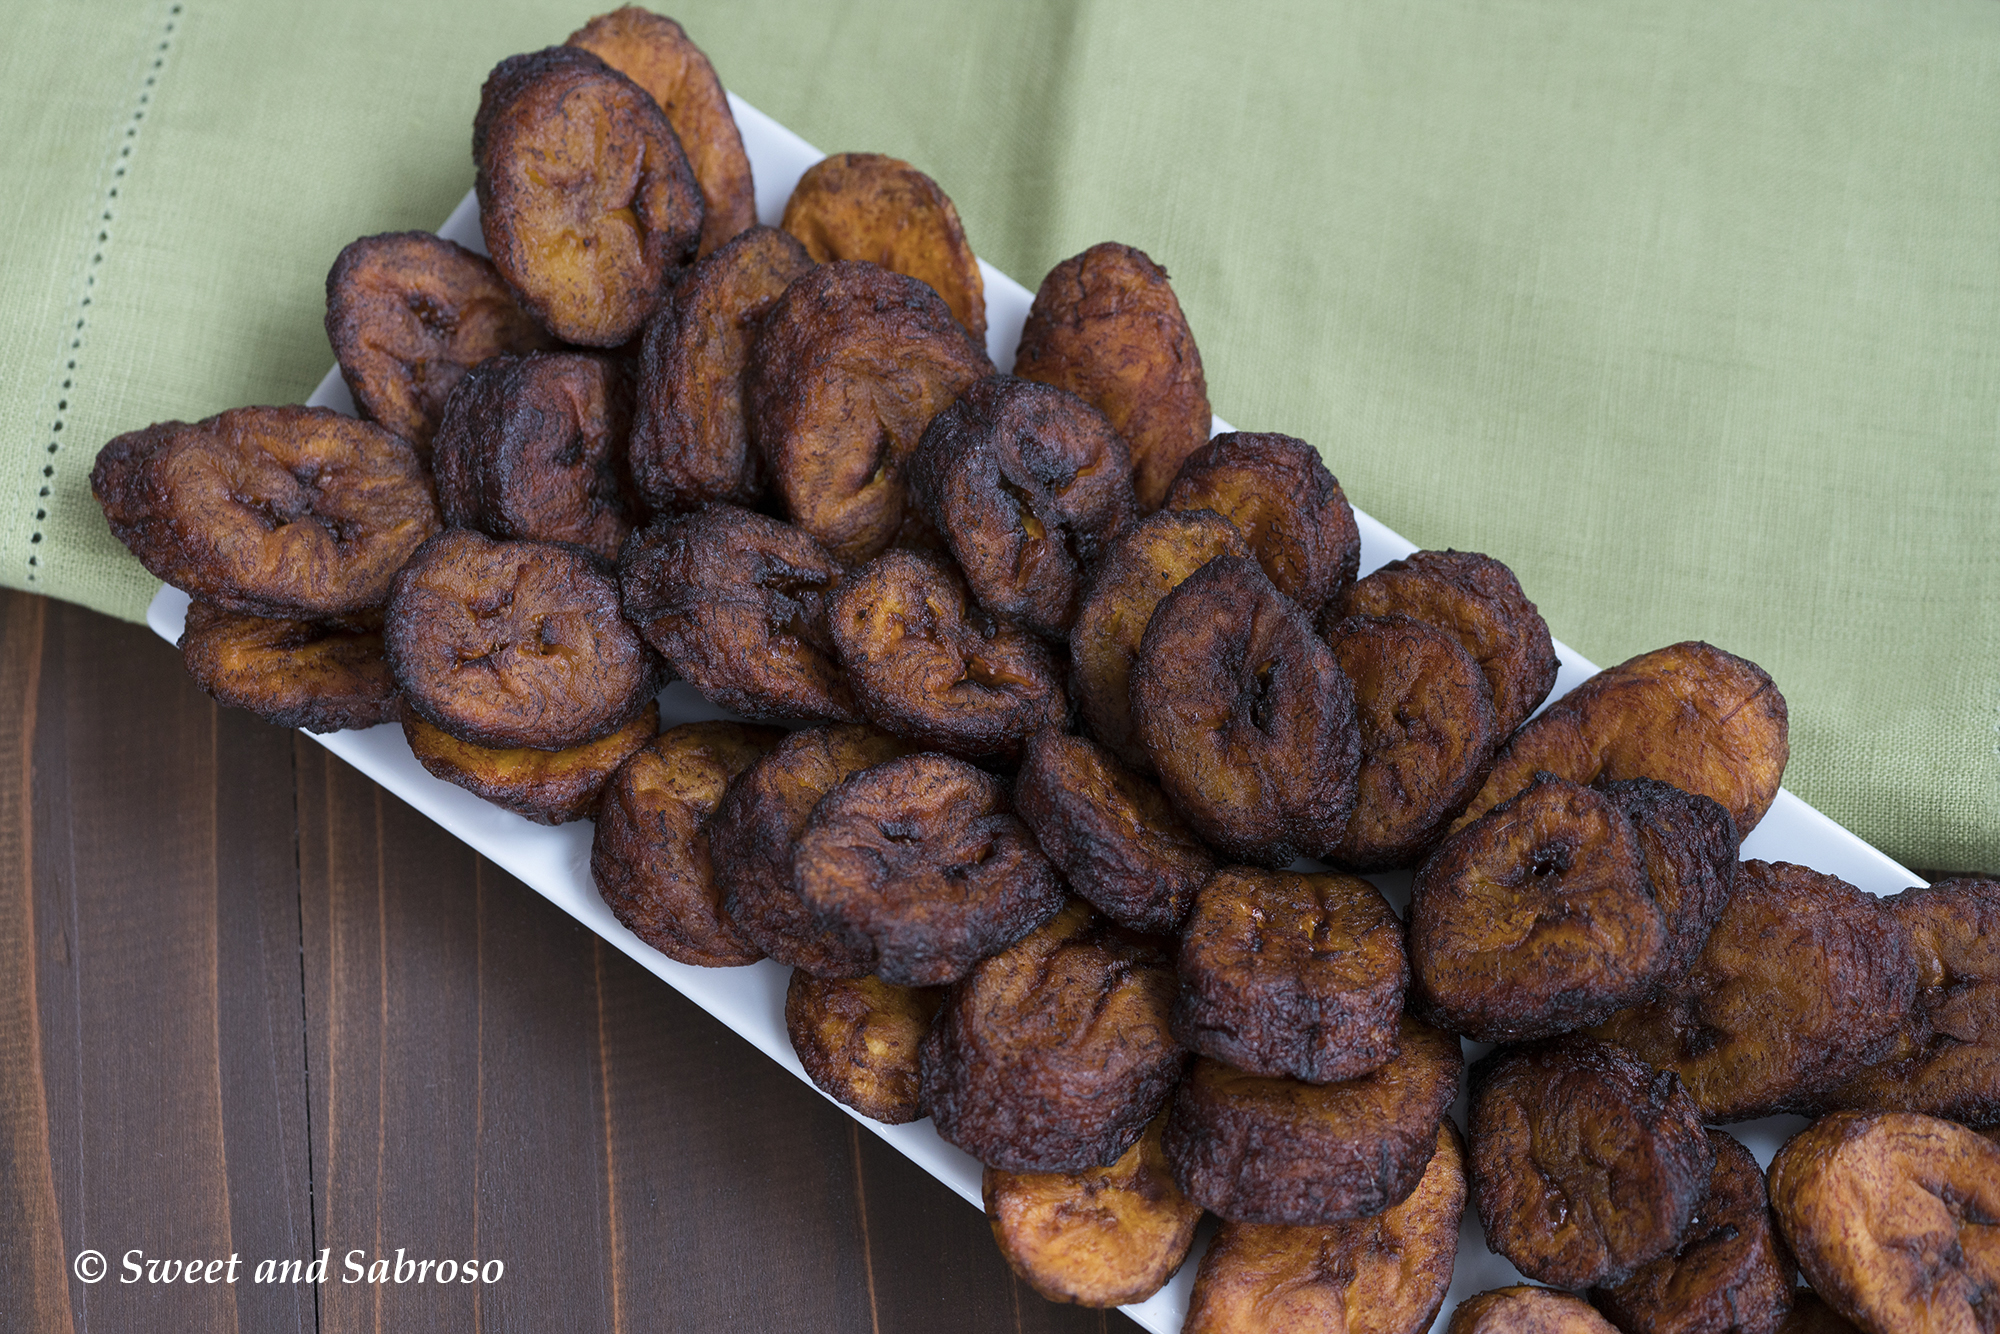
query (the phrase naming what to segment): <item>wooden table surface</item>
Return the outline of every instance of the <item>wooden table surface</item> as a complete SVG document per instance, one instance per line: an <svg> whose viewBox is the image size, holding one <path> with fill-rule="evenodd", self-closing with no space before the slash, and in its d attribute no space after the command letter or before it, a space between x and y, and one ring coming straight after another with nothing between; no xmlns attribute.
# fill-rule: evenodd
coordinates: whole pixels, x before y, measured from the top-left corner
<svg viewBox="0 0 2000 1334"><path fill-rule="evenodd" d="M664 984L306 738L212 705L147 629L29 595L0 593L0 1145L0 1331L430 1330L932 1331L1137 1329L1122 1316L1051 1305L1012 1278L979 1214ZM493 1283L343 1283L348 1254L393 1260L500 1260ZM125 1256L151 1260L240 1260L236 1283L123 1282ZM333 1270L324 1285L253 1281L258 1260L308 1260L325 1249ZM88 1248L107 1256L107 1276L86 1285L72 1264Z"/></svg>

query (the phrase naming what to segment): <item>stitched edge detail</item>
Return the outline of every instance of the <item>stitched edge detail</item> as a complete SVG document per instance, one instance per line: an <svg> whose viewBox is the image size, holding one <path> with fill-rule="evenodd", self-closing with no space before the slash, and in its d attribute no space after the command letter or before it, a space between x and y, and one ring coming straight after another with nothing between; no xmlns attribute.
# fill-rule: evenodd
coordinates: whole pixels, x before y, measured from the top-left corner
<svg viewBox="0 0 2000 1334"><path fill-rule="evenodd" d="M31 535L26 577L29 584L36 583L40 564L38 549L44 536L41 525L47 520L67 412L86 331L98 269L108 248L122 185L128 171L132 153L179 26L184 5L178 2L169 4L165 20L145 68L145 73L112 162L111 174L100 203L100 215L90 257L84 269L82 289L68 337L55 413L51 422Z"/></svg>

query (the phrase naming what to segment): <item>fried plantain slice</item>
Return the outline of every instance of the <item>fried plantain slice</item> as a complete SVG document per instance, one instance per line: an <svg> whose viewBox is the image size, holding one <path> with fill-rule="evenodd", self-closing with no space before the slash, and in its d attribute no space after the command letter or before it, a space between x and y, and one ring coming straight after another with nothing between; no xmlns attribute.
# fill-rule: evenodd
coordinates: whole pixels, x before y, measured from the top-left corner
<svg viewBox="0 0 2000 1334"><path fill-rule="evenodd" d="M1409 938L1414 1005L1435 1023L1480 1041L1504 1042L1546 1037L1591 1024L1652 997L1667 961L1668 927L1644 868L1643 856L1630 821L1602 794L1550 775L1537 775L1535 782L1512 800L1446 840L1420 868L1412 885Z"/></svg>
<svg viewBox="0 0 2000 1334"><path fill-rule="evenodd" d="M1066 389L1103 413L1131 450L1136 498L1142 514L1160 507L1182 463L1208 440L1212 420L1200 355L1165 270L1138 249L1107 241L1058 264L1042 281L1024 324L1012 373Z"/></svg>
<svg viewBox="0 0 2000 1334"><path fill-rule="evenodd" d="M939 1134L988 1166L1015 1172L1071 1172L1115 1163L1138 1139L1174 1089L1188 1058L1167 1030L1174 985L1172 967L1161 944L1094 920L1087 905L1073 900L1062 912L1014 946L981 962L949 994L923 1049L923 1096Z"/></svg>
<svg viewBox="0 0 2000 1334"><path fill-rule="evenodd" d="M1586 680L1521 729L1502 748L1485 783L1453 828L1461 827L1524 788L1536 772L1547 771L1584 784L1648 777L1718 801L1730 814L1740 838L1754 829L1776 795L1788 753L1786 702L1761 667L1702 642L1688 641L1641 655Z"/></svg>
<svg viewBox="0 0 2000 1334"><path fill-rule="evenodd" d="M941 299L923 283L862 261L823 264L795 280L778 299L754 341L745 384L750 433L768 464L774 489L792 521L824 542L844 562L859 564L887 548L906 525L906 464L930 421L975 381L993 372L983 348L955 321Z"/></svg>
<svg viewBox="0 0 2000 1334"><path fill-rule="evenodd" d="M1889 1054L1828 1093L1819 1103L1824 1108L1909 1111L1947 1118L1975 1129L2000 1129L2000 880L1958 879L1907 890L1884 903L1905 932L1918 968L1918 990Z"/></svg>
<svg viewBox="0 0 2000 1334"><path fill-rule="evenodd" d="M1361 543L1352 507L1313 446L1293 437L1274 433L1229 432L1215 436L1183 461L1163 502L1164 509L1211 510L1230 520L1239 529L1272 583L1310 617L1345 595L1358 573Z"/></svg>
<svg viewBox="0 0 2000 1334"><path fill-rule="evenodd" d="M1336 623L1326 635L1342 672L1354 686L1361 750L1355 809L1330 860L1349 869L1371 870L1415 865L1442 836L1447 825L1473 794L1502 738L1486 678L1457 638L1446 631L1401 615L1348 617Z"/></svg>
<svg viewBox="0 0 2000 1334"><path fill-rule="evenodd" d="M926 1115L921 1098L919 1051L943 999L941 988L891 985L874 976L846 979L820 979L803 969L793 969L785 1001L786 1028L793 1048L813 1083L836 1100L874 1120L889 1124L906 1124Z"/></svg>
<svg viewBox="0 0 2000 1334"><path fill-rule="evenodd" d="M1111 541L1136 519L1127 448L1100 413L1065 391L1030 381L995 375L977 382L931 421L909 463L912 493L959 563L981 606L1053 639L1066 635L1075 617L1085 575Z"/></svg>
<svg viewBox="0 0 2000 1334"><path fill-rule="evenodd" d="M901 160L874 153L845 153L826 156L803 173L789 198L781 220L782 229L798 239L816 262L864 261L923 282L941 297L955 319L983 346L987 329L982 275L954 205L932 178Z"/></svg>
<svg viewBox="0 0 2000 1334"><path fill-rule="evenodd" d="M1176 933L1197 892L1215 870L1213 855L1178 821L1160 790L1116 763L1108 751L1085 738L1047 727L1029 736L1014 789L1015 808L1072 890L1119 924L1140 932Z"/></svg>
<svg viewBox="0 0 2000 1334"><path fill-rule="evenodd" d="M793 733L734 780L708 825L710 861L729 916L758 948L780 963L832 979L867 975L867 961L837 934L824 928L800 899L793 881L793 846L817 803L850 775L899 757L909 749L893 736L862 724L835 724Z"/></svg>
<svg viewBox="0 0 2000 1334"><path fill-rule="evenodd" d="M982 1177L985 1210L1001 1253L1023 1281L1048 1300L1104 1308L1144 1301L1161 1288L1186 1260L1202 1210L1175 1185L1162 1148L1163 1115L1150 1122L1141 1137L1112 1164L1070 1173L1015 1173L987 1166Z"/></svg>
<svg viewBox="0 0 2000 1334"><path fill-rule="evenodd" d="M1153 763L1132 728L1129 680L1147 627L1160 601L1196 570L1221 554L1249 558L1251 549L1231 523L1210 511L1163 511L1147 517L1110 545L1088 579L1069 638L1072 667L1071 683L1080 711L1095 738L1123 763L1144 774L1153 773Z"/></svg>
<svg viewBox="0 0 2000 1334"><path fill-rule="evenodd" d="M577 352L495 356L467 372L450 399L435 438L433 460L439 503L446 523L505 539L572 543L614 562L633 526L634 510L624 484L632 412L631 391L625 376L604 357Z"/></svg>
<svg viewBox="0 0 2000 1334"><path fill-rule="evenodd" d="M1447 1327L1446 1334L1620 1334L1617 1330L1585 1301L1569 1293L1524 1284L1480 1293L1459 1303Z"/></svg>
<svg viewBox="0 0 2000 1334"><path fill-rule="evenodd" d="M763 458L751 443L747 424L744 376L755 331L785 288L813 265L795 239L775 229L753 226L698 263L676 289L670 302L646 327L638 371L639 392L630 448L631 472L640 497L657 511L691 509L710 500L752 504L765 490Z"/></svg>
<svg viewBox="0 0 2000 1334"><path fill-rule="evenodd" d="M1313 1334L1327 1330L1398 1334L1420 1334L1431 1326L1447 1292L1455 1261L1466 1191L1464 1150L1456 1127L1446 1120L1437 1127L1435 1150L1417 1186L1406 1199L1371 1217L1314 1228L1226 1222L1212 1241L1197 1273L1183 1334Z"/></svg>
<svg viewBox="0 0 2000 1334"><path fill-rule="evenodd" d="M596 17L568 37L566 45L588 50L648 93L667 118L686 157L704 205L698 254L705 256L755 223L755 198L752 168L721 82L708 58L676 21L635 6L626 6Z"/></svg>
<svg viewBox="0 0 2000 1334"><path fill-rule="evenodd" d="M269 723L324 733L394 721L400 714L400 698L383 652L380 612L334 622L271 619L230 612L196 601L189 604L179 645L188 671L203 690L224 705L247 709Z"/></svg>
<svg viewBox="0 0 2000 1334"><path fill-rule="evenodd" d="M114 534L153 575L220 609L271 618L316 620L346 616L383 605L397 571L423 541L441 528L431 485L411 445L384 429L322 408L246 406L191 424L171 420L119 436L102 447L91 472L91 487Z"/></svg>
<svg viewBox="0 0 2000 1334"><path fill-rule="evenodd" d="M730 782L784 738L780 730L711 719L670 728L634 753L607 784L597 815L590 860L592 879L613 916L647 943L678 962L705 967L745 966L764 956L727 913L711 858L708 832Z"/></svg>
<svg viewBox="0 0 2000 1334"><path fill-rule="evenodd" d="M658 686L658 662L619 611L617 589L608 566L584 549L559 544L497 541L471 530L451 528L419 549L397 576L385 625L386 655L406 700L422 719L463 741L491 748L567 749L597 739L625 725L643 711Z"/></svg>
<svg viewBox="0 0 2000 1334"><path fill-rule="evenodd" d="M1837 1313L1810 1289L1795 1290L1793 1307L1779 1327L1778 1334L1859 1334L1857 1327Z"/></svg>
<svg viewBox="0 0 2000 1334"><path fill-rule="evenodd" d="M1307 618L1272 586L1253 560L1226 556L1211 561L1162 600L1147 627L1131 679L1133 721L1172 804L1204 840L1230 859L1281 867L1302 855L1326 857L1339 844L1355 800L1361 746L1352 688L1327 645L1314 634Z"/></svg>
<svg viewBox="0 0 2000 1334"><path fill-rule="evenodd" d="M1707 1131L1716 1163L1694 1219L1672 1252L1643 1266L1616 1287L1592 1290L1591 1299L1615 1325L1631 1334L1776 1334L1790 1309L1797 1269L1770 1213L1763 1172L1748 1149L1724 1131Z"/></svg>
<svg viewBox="0 0 2000 1334"><path fill-rule="evenodd" d="M362 237L343 248L327 277L325 326L344 379L361 413L407 441L428 461L431 442L451 392L470 368L501 353L526 353L551 346L550 336L520 307L489 259L431 233L413 231Z"/></svg>
<svg viewBox="0 0 2000 1334"><path fill-rule="evenodd" d="M1640 778L1600 784L1598 788L1632 823L1655 900L1664 915L1668 932L1667 957L1660 979L1663 986L1675 988L1691 969L1734 888L1740 840L1727 810L1712 800L1651 779Z"/></svg>
<svg viewBox="0 0 2000 1334"><path fill-rule="evenodd" d="M832 636L862 711L875 723L922 745L976 758L1016 756L1025 737L1043 727L1063 727L1069 708L1056 662L1044 644L1018 627L989 619L968 597L962 578L945 559L931 554L898 549L879 556L833 591L827 612Z"/></svg>
<svg viewBox="0 0 2000 1334"><path fill-rule="evenodd" d="M1784 1236L1813 1289L1841 1314L1871 1334L1985 1334L2000 1320L2000 1147L1955 1123L1918 1114L1836 1112L1788 1140L1771 1164L1769 1194Z"/></svg>
<svg viewBox="0 0 2000 1334"><path fill-rule="evenodd" d="M650 701L638 718L599 738L556 751L526 747L490 748L459 740L408 711L403 718L404 733L414 755L429 773L541 825L556 825L589 818L596 814L601 794L624 762L654 738L658 731L658 704Z"/></svg>
<svg viewBox="0 0 2000 1334"><path fill-rule="evenodd" d="M1714 1170L1715 1150L1702 1126L1700 1111L1672 1072L1656 1070L1622 1049L1574 1034L1494 1053L1472 1067L1469 1123L1473 1194L1489 1245L1531 1279L1567 1288L1616 1285L1649 1262L1670 1254L1692 1220Z"/></svg>
<svg viewBox="0 0 2000 1334"><path fill-rule="evenodd" d="M1748 861L1740 864L1734 891L1685 981L1646 1004L1616 1014L1591 1030L1594 1035L1627 1048L1656 1067L1675 1070L1710 1122L1732 1122L1814 1107L1819 1096L1889 1052L1917 991L1917 966L1902 928L1880 900L1834 877L1791 864Z"/></svg>
<svg viewBox="0 0 2000 1334"><path fill-rule="evenodd" d="M1185 1047L1249 1073L1292 1077L1310 1083L1328 1083L1362 1075L1394 1058L1408 975L1401 921L1376 887L1364 879L1332 872L1316 874L1231 867L1220 870L1200 891L1182 934L1176 964L1180 987L1172 1018L1174 1035Z"/></svg>
<svg viewBox="0 0 2000 1334"><path fill-rule="evenodd" d="M812 536L772 518L730 505L712 504L692 514L660 519L632 538L620 560L619 579L624 613L668 663L713 703L747 717L763 719L859 721L860 710L839 660L828 618L828 601L842 579L841 567Z"/></svg>
<svg viewBox="0 0 2000 1334"><path fill-rule="evenodd" d="M1065 900L1061 882L1026 828L1010 810L1001 781L961 760L924 753L890 761L848 777L815 805L793 850L794 885L803 904L884 982L904 986L943 985L964 976L978 961L1011 945L1053 915Z"/></svg>
<svg viewBox="0 0 2000 1334"><path fill-rule="evenodd" d="M482 234L495 266L528 311L561 340L591 347L616 347L630 340L664 300L679 271L694 260L704 225L703 195L667 116L646 91L588 51L566 45L508 58L495 67L482 89L472 142Z"/></svg>
<svg viewBox="0 0 2000 1334"><path fill-rule="evenodd" d="M1397 1056L1379 1068L1355 1079L1324 1085L1247 1074L1199 1057L1175 1094L1164 1145L1177 1180L1190 1197L1228 1221L1319 1226L1378 1214L1411 1195L1435 1151L1438 1122L1456 1094L1463 1062L1458 1038L1405 1013L1400 1022Z"/></svg>
<svg viewBox="0 0 2000 1334"><path fill-rule="evenodd" d="M1556 679L1558 664L1548 627L1508 566L1482 553L1424 550L1383 566L1355 584L1339 605L1326 608L1329 623L1338 615L1405 615L1454 633L1479 665L1492 689L1501 736L1513 733L1548 695Z"/></svg>

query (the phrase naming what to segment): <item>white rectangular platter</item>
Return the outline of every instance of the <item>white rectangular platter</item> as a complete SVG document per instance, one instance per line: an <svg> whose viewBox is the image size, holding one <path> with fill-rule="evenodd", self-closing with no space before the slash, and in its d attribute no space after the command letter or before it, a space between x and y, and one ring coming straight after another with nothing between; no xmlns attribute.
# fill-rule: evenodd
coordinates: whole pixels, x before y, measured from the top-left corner
<svg viewBox="0 0 2000 1334"><path fill-rule="evenodd" d="M595 890L588 867L593 826L584 821L555 828L541 827L431 776L414 759L397 724L362 730L309 736L587 925L810 1085L786 1034L783 1012L789 970L769 960L744 968L710 970L679 964L651 948L616 921ZM1832 874L1870 892L1887 895L1920 882L1903 868L1794 796L1782 790L1769 813L1743 845L1744 858L1792 861ZM732 94L730 100L753 166L759 221L776 226L797 178L824 154ZM849 1114L975 1206L981 1207L981 1165L939 1138L928 1121L898 1127ZM1525 1281L1511 1265L1488 1250L1469 1203L1453 1283L1435 1328L1442 1329L1458 1300L1485 1289ZM989 329L988 348L996 367L1009 368L1033 294L982 261ZM1207 1238L1206 1230L1176 1277L1152 1299L1121 1309L1154 1334L1174 1334L1183 1324L1195 1270ZM1358 509L1363 574L1416 548ZM679 681L661 694L661 729L723 714ZM1780 1117L1731 1128L1765 1164L1802 1118ZM149 606L148 623L162 638L179 641L188 598L167 586ZM469 192L439 234L484 254L475 198ZM1558 641L1561 668L1552 698L1571 689L1598 669ZM352 414L354 405L336 366L307 402ZM1408 875L1374 877L1400 910L1406 908ZM1467 1043L1468 1061L1487 1049ZM1463 1098L1453 1113L1464 1127ZM1459 539L1476 548L1476 533ZM1233 429L1217 418L1214 431Z"/></svg>

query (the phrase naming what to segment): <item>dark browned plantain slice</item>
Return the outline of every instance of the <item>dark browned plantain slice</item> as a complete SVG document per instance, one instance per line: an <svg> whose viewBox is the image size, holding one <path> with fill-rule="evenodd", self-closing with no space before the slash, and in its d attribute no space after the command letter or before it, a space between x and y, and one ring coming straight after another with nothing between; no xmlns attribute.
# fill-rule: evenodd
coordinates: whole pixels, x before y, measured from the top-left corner
<svg viewBox="0 0 2000 1334"><path fill-rule="evenodd" d="M1063 912L1013 947L982 962L950 992L923 1050L923 1098L941 1136L989 1166L1016 1172L1067 1172L1112 1164L1132 1146L1167 1100L1188 1059L1167 1031L1174 985L1171 963L1158 943L1095 921L1087 905L1074 900Z"/></svg>
<svg viewBox="0 0 2000 1334"><path fill-rule="evenodd" d="M495 541L469 529L451 529L424 545L398 574L385 625L386 653L406 701L424 720L462 740L493 748L567 749L604 736L636 718L651 700L658 683L658 662L619 611L617 589L608 565L581 548L549 543Z"/></svg>
<svg viewBox="0 0 2000 1334"><path fill-rule="evenodd" d="M1573 1034L1551 1041L1496 1052L1472 1067L1469 1125L1474 1196L1489 1245L1532 1279L1568 1288L1621 1283L1641 1266L1670 1254L1694 1217L1714 1169L1715 1155L1695 1104L1671 1072L1657 1071L1621 1049Z"/></svg>
<svg viewBox="0 0 2000 1334"><path fill-rule="evenodd" d="M1672 1252L1640 1268L1615 1288L1593 1290L1590 1298L1619 1328L1633 1334L1776 1334L1791 1305L1797 1269L1770 1212L1763 1173L1748 1149L1724 1131L1706 1132L1715 1152L1715 1166L1694 1220Z"/></svg>
<svg viewBox="0 0 2000 1334"><path fill-rule="evenodd" d="M1233 432L1217 435L1184 460L1163 503L1164 509L1211 510L1230 520L1242 534L1272 583L1310 617L1343 597L1355 581L1360 557L1360 538L1353 512L1342 490L1313 447L1294 437L1272 433Z"/></svg>
<svg viewBox="0 0 2000 1334"><path fill-rule="evenodd" d="M887 548L907 525L906 464L930 421L973 382L993 372L983 348L954 319L938 295L923 283L868 263L839 262L820 266L794 281L774 305L754 343L746 379L749 428L769 467L772 485L792 521L821 540L844 562L859 564Z"/></svg>
<svg viewBox="0 0 2000 1334"><path fill-rule="evenodd" d="M1253 560L1225 555L1207 563L1162 600L1147 627L1131 680L1133 722L1171 802L1198 834L1227 858L1281 867L1301 856L1327 856L1339 843L1355 799L1361 747L1352 687L1304 614L1273 587Z"/></svg>
<svg viewBox="0 0 2000 1334"><path fill-rule="evenodd" d="M554 340L520 307L490 260L430 232L399 232L360 238L342 250L327 277L326 329L344 378L361 414L407 440L425 460L451 391L470 368L501 353L525 353L549 347Z"/></svg>
<svg viewBox="0 0 2000 1334"><path fill-rule="evenodd" d="M863 711L875 723L921 745L977 758L1015 756L1029 733L1067 723L1068 706L1057 664L1045 644L1016 626L991 620L969 599L962 578L946 559L932 554L899 549L883 554L852 575L831 596L827 616L840 661Z"/></svg>
<svg viewBox="0 0 2000 1334"><path fill-rule="evenodd" d="M1520 1285L1480 1293L1461 1302L1453 1313L1445 1334L1619 1334L1618 1330L1581 1298L1551 1289Z"/></svg>
<svg viewBox="0 0 2000 1334"><path fill-rule="evenodd" d="M2000 1147L1953 1122L1912 1113L1836 1112L1788 1140L1771 1165L1768 1190L1785 1239L1815 1293L1869 1334L1988 1334L2000 1325Z"/></svg>
<svg viewBox="0 0 2000 1334"><path fill-rule="evenodd" d="M1446 1119L1437 1129L1436 1148L1417 1186L1406 1199L1371 1217L1314 1228L1226 1222L1212 1241L1198 1271L1183 1334L1317 1334L1321 1331L1367 1331L1371 1334L1420 1334L1431 1326L1447 1292L1455 1262L1466 1189L1464 1150L1456 1128Z"/></svg>
<svg viewBox="0 0 2000 1334"><path fill-rule="evenodd" d="M742 233L696 265L676 289L668 306L647 325L639 363L639 391L630 450L631 473L642 500L658 511L692 509L710 500L752 504L765 489L764 461L749 437L743 379L755 331L785 288L812 265L797 241L776 229L756 227Z"/></svg>
<svg viewBox="0 0 2000 1334"><path fill-rule="evenodd" d="M420 719L413 711L404 713L403 728L412 752L429 773L541 825L557 825L594 816L602 793L622 764L658 733L658 703L648 703L640 716L605 736L557 751L528 747L490 748L462 741Z"/></svg>
<svg viewBox="0 0 2000 1334"><path fill-rule="evenodd" d="M1509 1042L1550 1036L1591 1024L1652 997L1667 960L1667 924L1655 897L1632 824L1604 795L1545 773L1517 797L1447 839L1420 868L1412 886L1409 938L1414 1005L1433 1022L1480 1041Z"/></svg>
<svg viewBox="0 0 2000 1334"><path fill-rule="evenodd" d="M1015 808L1072 890L1119 924L1145 933L1176 933L1197 892L1215 870L1214 858L1180 822L1158 789L1116 763L1108 751L1085 738L1047 728L1029 736L1014 790Z"/></svg>
<svg viewBox="0 0 2000 1334"><path fill-rule="evenodd" d="M1018 1173L987 1167L982 1178L985 1209L999 1248L1016 1274L1048 1300L1102 1308L1144 1301L1161 1288L1186 1259L1202 1212L1174 1183L1162 1147L1163 1117L1155 1117L1135 1144L1112 1164L1070 1173Z"/></svg>
<svg viewBox="0 0 2000 1334"><path fill-rule="evenodd" d="M1662 987L1678 987L1693 965L1734 889L1737 868L1736 851L1740 843L1728 811L1712 800L1648 778L1599 784L1599 789L1633 824L1647 875L1668 929L1667 960L1660 977Z"/></svg>
<svg viewBox="0 0 2000 1334"><path fill-rule="evenodd" d="M657 520L629 542L618 570L623 612L667 662L712 702L750 718L802 721L821 719L858 721L861 713L838 657L828 619L828 601L842 578L841 567L820 543L804 532L769 517L730 505L712 504L695 513Z"/></svg>
<svg viewBox="0 0 2000 1334"><path fill-rule="evenodd" d="M764 956L726 913L708 845L711 823L730 782L784 738L779 730L711 719L671 728L634 753L607 785L596 819L590 866L596 888L619 921L650 945L679 962L706 967L746 966Z"/></svg>
<svg viewBox="0 0 2000 1334"><path fill-rule="evenodd" d="M180 646L187 669L203 690L225 705L245 708L267 722L319 732L368 727L395 720L400 715L400 699L384 654L379 611L336 622L269 619L225 611L198 601L189 603Z"/></svg>
<svg viewBox="0 0 2000 1334"><path fill-rule="evenodd" d="M589 52L566 45L508 58L496 66L484 85L474 127L473 151L483 236L494 264L524 305L544 326L566 342L615 348L630 340L664 300L679 271L694 260L704 225L703 195L668 118L647 92Z"/></svg>
<svg viewBox="0 0 2000 1334"><path fill-rule="evenodd" d="M114 535L157 577L220 609L270 618L327 620L383 606L394 576L416 547L441 527L430 482L411 445L381 427L320 408L246 406L195 423L163 422L117 437L102 448L91 473L91 486Z"/></svg>
<svg viewBox="0 0 2000 1334"><path fill-rule="evenodd" d="M929 424L909 465L912 493L957 560L984 609L1054 639L1066 635L1075 618L1085 578L1109 543L1136 519L1127 448L1099 411L1051 385L996 375L975 383Z"/></svg>
<svg viewBox="0 0 2000 1334"><path fill-rule="evenodd" d="M1081 714L1095 738L1125 764L1146 775L1153 772L1153 764L1132 728L1129 682L1145 631L1160 601L1190 575L1219 555L1250 557L1250 549L1232 523L1211 512L1162 511L1143 520L1115 541L1089 575L1069 640L1072 667L1071 681Z"/></svg>
<svg viewBox="0 0 2000 1334"><path fill-rule="evenodd" d="M755 197L752 170L722 84L707 57L675 20L630 5L596 17L568 37L566 45L587 50L645 90L663 111L683 150L705 205L698 252L704 256L755 223Z"/></svg>
<svg viewBox="0 0 2000 1334"><path fill-rule="evenodd" d="M1358 1077L1394 1058L1408 977L1401 922L1375 885L1353 876L1227 867L1202 887L1183 931L1176 963L1181 988L1173 1010L1173 1032L1182 1045L1245 1072L1325 1083Z"/></svg>
<svg viewBox="0 0 2000 1334"><path fill-rule="evenodd" d="M1749 835L1775 797L1788 755L1786 704L1767 674L1753 663L1692 640L1648 653L1596 674L1553 704L1503 746L1485 783L1453 828L1461 827L1526 787L1537 772L1548 771L1584 785L1648 777L1718 801L1729 813L1740 837Z"/></svg>
<svg viewBox="0 0 2000 1334"><path fill-rule="evenodd" d="M1205 1058L1198 1058L1175 1094L1164 1143L1176 1177L1190 1197L1229 1221L1320 1226L1375 1215L1410 1196L1435 1151L1438 1123L1457 1092L1463 1061L1458 1038L1406 1014L1401 1021L1397 1056L1369 1074L1325 1086L1246 1074Z"/></svg>
<svg viewBox="0 0 2000 1334"><path fill-rule="evenodd" d="M1057 265L1040 284L1022 331L1012 373L1068 390L1103 413L1131 449L1136 497L1142 514L1160 507L1181 464L1208 440L1212 421L1200 355L1164 268L1137 249L1107 241Z"/></svg>
<svg viewBox="0 0 2000 1334"><path fill-rule="evenodd" d="M958 322L983 345L987 329L982 275L954 205L932 178L903 161L872 152L830 155L806 170L790 195L781 223L783 230L797 238L816 262L865 261L923 282L937 292Z"/></svg>
<svg viewBox="0 0 2000 1334"><path fill-rule="evenodd" d="M923 1118L919 1050L944 997L940 988L895 986L872 976L847 979L820 979L803 969L793 970L785 1002L786 1029L792 1045L810 1079L829 1096L872 1119L889 1124L904 1124Z"/></svg>
<svg viewBox="0 0 2000 1334"><path fill-rule="evenodd" d="M1882 901L1837 879L1794 864L1741 862L1734 892L1685 981L1647 1004L1614 1015L1591 1032L1627 1048L1658 1068L1675 1069L1710 1122L1732 1122L1815 1107L1820 1096L1891 1051L1917 990L1917 968L1904 931Z"/></svg>

